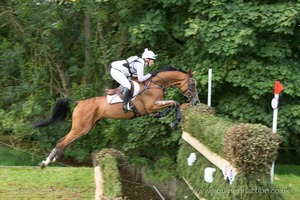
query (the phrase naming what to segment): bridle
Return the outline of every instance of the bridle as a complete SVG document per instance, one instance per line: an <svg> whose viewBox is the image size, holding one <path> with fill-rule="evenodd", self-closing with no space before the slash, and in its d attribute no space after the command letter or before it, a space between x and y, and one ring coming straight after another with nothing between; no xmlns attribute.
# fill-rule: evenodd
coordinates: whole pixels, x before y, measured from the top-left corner
<svg viewBox="0 0 300 200"><path fill-rule="evenodd" d="M178 88L181 89L185 84L189 84L188 85L185 91L183 91L183 95L190 101L193 98L192 95L195 90L195 86L192 85L191 80L195 83L195 79L191 77L187 77L189 78L186 78L186 81Z"/></svg>
<svg viewBox="0 0 300 200"><path fill-rule="evenodd" d="M191 100L193 98L192 95L195 90L195 86L192 85L191 81L195 82L195 79L189 76L188 76L185 81L182 85L177 88L181 89L184 85L188 84L188 85L185 91L183 91L183 95L189 100ZM160 83L156 81L151 78L146 87L147 87L148 90L150 88L149 86L151 82L157 85L157 87L151 87L152 88L157 88L162 89L166 94L167 89L170 87L176 87L158 75L154 76L156 77L163 81L166 84L160 84Z"/></svg>

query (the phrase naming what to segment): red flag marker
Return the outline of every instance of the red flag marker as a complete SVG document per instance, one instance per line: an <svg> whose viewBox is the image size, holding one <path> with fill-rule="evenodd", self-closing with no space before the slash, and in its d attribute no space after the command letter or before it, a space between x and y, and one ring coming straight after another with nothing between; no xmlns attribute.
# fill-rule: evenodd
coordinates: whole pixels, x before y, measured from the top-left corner
<svg viewBox="0 0 300 200"><path fill-rule="evenodd" d="M274 90L274 94L280 94L283 89L284 89L282 85L281 86L280 81L276 81L275 84Z"/></svg>

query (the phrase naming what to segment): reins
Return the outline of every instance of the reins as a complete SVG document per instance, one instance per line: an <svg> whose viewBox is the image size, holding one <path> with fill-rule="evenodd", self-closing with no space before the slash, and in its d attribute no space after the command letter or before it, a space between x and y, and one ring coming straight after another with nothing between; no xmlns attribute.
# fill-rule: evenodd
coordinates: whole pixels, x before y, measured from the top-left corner
<svg viewBox="0 0 300 200"><path fill-rule="evenodd" d="M164 94L166 94L168 88L174 88L176 87L157 74L156 76L152 77L148 80L144 82L144 88L136 95L135 96L141 95L141 93L143 97L145 93L148 89L159 89L163 90ZM186 84L188 84L188 86L185 91L181 92L185 95L184 96L188 97L189 96L188 93L191 94L192 92L191 86L192 87L190 80L194 80L192 77L188 76L189 77L185 78L186 81L181 85L177 88L180 89ZM155 77L156 77L162 81L164 82L162 83L161 83L153 79ZM152 82L153 83L157 86L150 86ZM184 80L183 78L182 80Z"/></svg>
<svg viewBox="0 0 300 200"><path fill-rule="evenodd" d="M160 89L161 89L165 92L167 89L168 88L171 86L172 87L171 83L170 83L164 79L157 75L155 77L159 78L161 80L166 83L167 83L167 86L164 86L159 83L158 82L153 80L153 78L150 79L150 82L152 82L157 85L158 85Z"/></svg>
<svg viewBox="0 0 300 200"><path fill-rule="evenodd" d="M155 77L159 78L161 80L168 85L163 85L156 81L151 78L147 84L146 83L143 91L141 91L141 93L148 89L162 89L165 94L168 88L176 87L172 85L172 84L161 77L157 75ZM190 81L188 80L192 79L191 77L187 77L185 82L180 86L179 85L178 89L181 89L184 85L188 83L188 86L186 90L184 91L183 92L184 96L190 89ZM151 82L152 82L158 86L159 87L150 87Z"/></svg>

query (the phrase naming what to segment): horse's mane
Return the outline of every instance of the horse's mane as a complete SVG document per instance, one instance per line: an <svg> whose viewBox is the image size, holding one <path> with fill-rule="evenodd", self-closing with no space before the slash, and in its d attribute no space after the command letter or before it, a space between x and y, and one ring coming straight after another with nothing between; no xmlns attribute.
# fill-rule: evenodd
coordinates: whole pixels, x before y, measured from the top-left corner
<svg viewBox="0 0 300 200"><path fill-rule="evenodd" d="M187 72L181 69L170 66L166 67L158 71L158 74L160 72L173 71L177 71L185 73L187 73Z"/></svg>

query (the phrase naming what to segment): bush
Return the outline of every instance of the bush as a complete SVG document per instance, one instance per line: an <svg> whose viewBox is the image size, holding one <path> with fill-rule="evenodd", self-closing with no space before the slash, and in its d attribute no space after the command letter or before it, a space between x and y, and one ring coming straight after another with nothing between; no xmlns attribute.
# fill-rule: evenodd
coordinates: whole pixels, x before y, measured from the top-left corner
<svg viewBox="0 0 300 200"><path fill-rule="evenodd" d="M277 134L273 134L271 129L263 125L257 124L241 124L232 127L228 130L224 138L224 152L226 152L226 159L241 172L244 172L250 175L258 175L262 174L269 173L272 162L274 162L277 156L277 152L281 139Z"/></svg>

